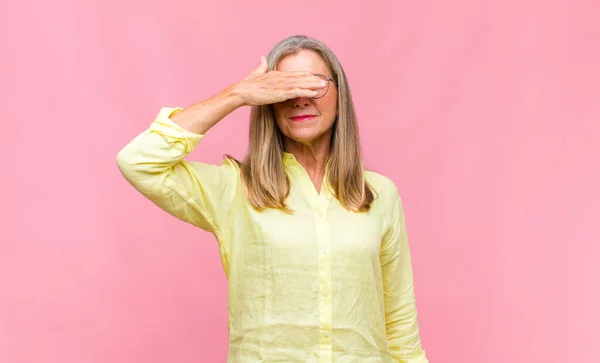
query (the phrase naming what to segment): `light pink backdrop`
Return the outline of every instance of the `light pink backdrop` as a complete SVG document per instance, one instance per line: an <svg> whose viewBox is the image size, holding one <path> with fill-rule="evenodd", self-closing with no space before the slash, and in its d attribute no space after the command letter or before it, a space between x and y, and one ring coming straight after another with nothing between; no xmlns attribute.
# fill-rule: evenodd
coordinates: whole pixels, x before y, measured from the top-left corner
<svg viewBox="0 0 600 363"><path fill-rule="evenodd" d="M346 69L357 107L368 166L394 179L404 199L413 256L422 341L432 363L599 363L600 166L600 4L596 1L350 1L334 5L328 2L136 1L64 1L14 1L2 5L0 68L2 197L0 243L0 363L145 363L224 362L227 351L227 320L226 282L212 237L167 215L135 192L119 174L115 160L118 150L149 125L161 106L185 106L209 96L246 75L278 40L298 32L323 39L337 53ZM241 109L216 126L191 158L217 163L226 152L241 157L246 147L248 109Z"/></svg>

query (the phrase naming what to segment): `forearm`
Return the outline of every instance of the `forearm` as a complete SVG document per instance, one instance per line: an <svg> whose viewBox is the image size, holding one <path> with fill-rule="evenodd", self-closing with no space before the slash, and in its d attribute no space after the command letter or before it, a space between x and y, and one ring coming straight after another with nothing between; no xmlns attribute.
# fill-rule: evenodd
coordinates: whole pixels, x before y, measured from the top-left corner
<svg viewBox="0 0 600 363"><path fill-rule="evenodd" d="M426 362L425 355L421 345L420 336L420 331L417 316L417 311L413 284L411 267L407 250L403 251L404 256L398 259L403 262L396 263L397 268L391 264L385 272L387 277L385 305L386 307L386 335L388 339L388 343L393 357L400 362L421 363Z"/></svg>
<svg viewBox="0 0 600 363"><path fill-rule="evenodd" d="M218 122L236 109L244 105L244 101L237 90L236 85L232 85L221 92L207 99L192 105L176 113L170 117L172 121L188 131L197 134L204 134Z"/></svg>

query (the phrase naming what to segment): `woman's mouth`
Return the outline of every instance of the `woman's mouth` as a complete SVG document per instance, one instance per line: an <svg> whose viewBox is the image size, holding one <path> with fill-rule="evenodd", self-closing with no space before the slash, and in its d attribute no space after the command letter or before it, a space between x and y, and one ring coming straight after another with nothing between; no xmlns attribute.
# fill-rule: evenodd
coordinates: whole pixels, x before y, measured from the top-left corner
<svg viewBox="0 0 600 363"><path fill-rule="evenodd" d="M297 116L291 117L292 120L298 122L307 121L312 119L317 116L314 115L301 115Z"/></svg>

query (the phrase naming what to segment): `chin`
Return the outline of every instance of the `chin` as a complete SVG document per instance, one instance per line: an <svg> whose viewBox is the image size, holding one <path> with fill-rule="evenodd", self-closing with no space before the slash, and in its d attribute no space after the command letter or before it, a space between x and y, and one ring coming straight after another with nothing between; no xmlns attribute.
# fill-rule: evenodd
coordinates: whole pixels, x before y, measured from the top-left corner
<svg viewBox="0 0 600 363"><path fill-rule="evenodd" d="M319 133L315 131L317 130L312 130L309 128L299 128L295 130L289 130L289 134L285 136L287 136L291 139L298 142L309 142L317 138Z"/></svg>
<svg viewBox="0 0 600 363"><path fill-rule="evenodd" d="M295 141L299 142L306 143L310 142L316 138L311 134L312 135L300 134L292 134L290 138Z"/></svg>

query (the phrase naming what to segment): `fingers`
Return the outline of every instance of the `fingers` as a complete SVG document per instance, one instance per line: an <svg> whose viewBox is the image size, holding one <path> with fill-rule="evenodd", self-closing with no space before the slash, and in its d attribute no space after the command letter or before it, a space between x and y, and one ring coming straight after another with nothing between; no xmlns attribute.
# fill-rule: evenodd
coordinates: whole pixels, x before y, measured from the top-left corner
<svg viewBox="0 0 600 363"><path fill-rule="evenodd" d="M328 86L328 82L322 78L314 75L310 72L306 71L280 71L274 70L267 73L268 65L266 57L261 57L260 64L256 69L252 71L242 84L251 96L252 100L251 104L264 104L282 102L293 98L306 97L311 98L317 96L322 89Z"/></svg>
<svg viewBox="0 0 600 363"><path fill-rule="evenodd" d="M268 64L266 58L263 56L261 56L260 60L260 64L258 68L258 69L260 73L264 73L266 72L268 68Z"/></svg>
<svg viewBox="0 0 600 363"><path fill-rule="evenodd" d="M261 74L266 73L266 72L268 68L268 64L266 58L263 56L261 56L260 59L260 63L258 67L253 70L250 74L250 76L253 76Z"/></svg>
<svg viewBox="0 0 600 363"><path fill-rule="evenodd" d="M293 87L297 87L319 89L327 86L327 81L323 80L323 78L316 76L311 72L307 71L281 71L273 70L267 74L269 82L282 84L287 86L288 88Z"/></svg>
<svg viewBox="0 0 600 363"><path fill-rule="evenodd" d="M321 90L327 86L327 81L325 81L321 78L312 75L306 76L288 80L287 85L295 88L297 87L302 89L317 90Z"/></svg>
<svg viewBox="0 0 600 363"><path fill-rule="evenodd" d="M311 98L316 96L318 95L318 91L307 89L298 89L292 92L291 93L289 100L290 99L305 97Z"/></svg>
<svg viewBox="0 0 600 363"><path fill-rule="evenodd" d="M317 89L315 90L321 89L327 86L327 81L326 81L319 77L313 76L312 75L307 77L300 82L299 83L300 87L304 88Z"/></svg>
<svg viewBox="0 0 600 363"><path fill-rule="evenodd" d="M312 98L318 95L320 90L327 87L327 82L321 78L313 75L310 73L298 72L294 74L290 73L284 74L284 79L277 82L284 92L280 95L287 100L305 97Z"/></svg>

